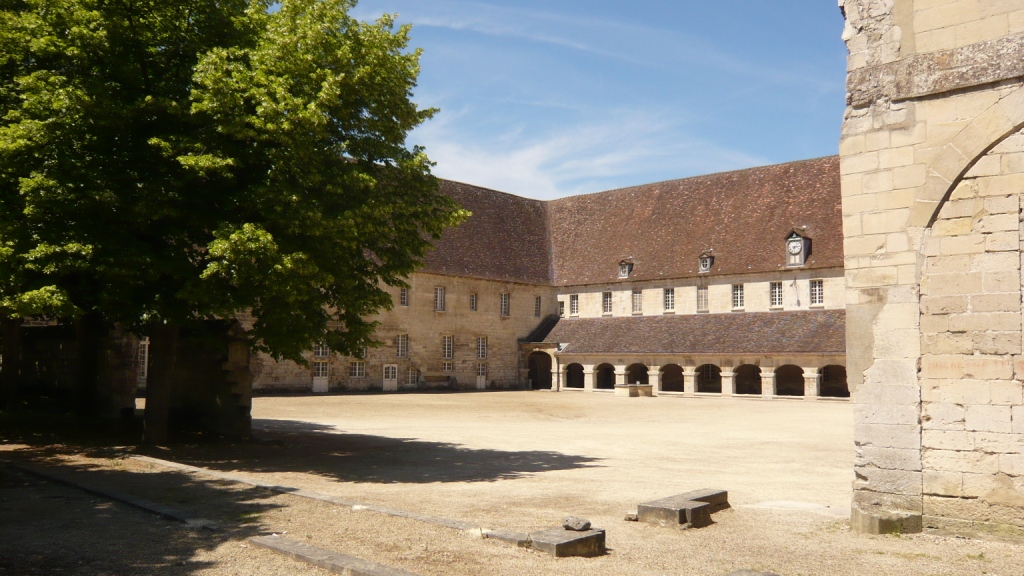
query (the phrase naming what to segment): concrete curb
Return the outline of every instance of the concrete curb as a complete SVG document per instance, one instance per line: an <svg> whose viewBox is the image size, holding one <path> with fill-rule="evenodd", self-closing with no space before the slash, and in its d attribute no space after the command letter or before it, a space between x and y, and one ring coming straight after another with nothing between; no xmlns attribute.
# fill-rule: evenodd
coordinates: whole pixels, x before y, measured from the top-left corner
<svg viewBox="0 0 1024 576"><path fill-rule="evenodd" d="M221 528L218 524L210 520L191 516L187 512L118 491L85 483L75 478L75 474L61 471L55 469L34 464L3 461L6 465L46 480L78 489L91 494L119 502L164 518L180 522L194 528L216 531Z"/></svg>
<svg viewBox="0 0 1024 576"><path fill-rule="evenodd" d="M376 564L354 557L319 548L275 535L249 538L249 541L256 546L276 552L300 561L346 576L417 576L413 573Z"/></svg>

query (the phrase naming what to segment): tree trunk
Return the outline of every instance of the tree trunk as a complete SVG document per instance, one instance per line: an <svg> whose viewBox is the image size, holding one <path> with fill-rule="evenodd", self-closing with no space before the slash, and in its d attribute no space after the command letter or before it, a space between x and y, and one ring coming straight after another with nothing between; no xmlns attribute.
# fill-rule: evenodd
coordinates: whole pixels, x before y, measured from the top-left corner
<svg viewBox="0 0 1024 576"><path fill-rule="evenodd" d="M77 359L76 374L76 383L74 397L74 410L82 415L92 416L96 415L99 383L99 363L104 344L106 333L103 317L99 313L91 312L76 320Z"/></svg>
<svg viewBox="0 0 1024 576"><path fill-rule="evenodd" d="M179 327L175 324L161 324L155 328L151 337L150 350L150 370L148 374L144 420L145 429L143 443L149 445L167 445L169 437L169 421L171 401L176 374L176 360L179 336Z"/></svg>
<svg viewBox="0 0 1024 576"><path fill-rule="evenodd" d="M4 317L0 319L0 334L3 343L2 366L0 370L0 393L8 410L16 409L20 383L21 361L21 327L23 320L19 317L12 318Z"/></svg>

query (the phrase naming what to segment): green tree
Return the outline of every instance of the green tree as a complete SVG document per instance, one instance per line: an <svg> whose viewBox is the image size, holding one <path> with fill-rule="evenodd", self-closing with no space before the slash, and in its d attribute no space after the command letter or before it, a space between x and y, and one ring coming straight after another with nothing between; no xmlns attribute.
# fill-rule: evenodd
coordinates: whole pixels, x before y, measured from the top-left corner
<svg viewBox="0 0 1024 576"><path fill-rule="evenodd" d="M396 28L390 15L366 24L348 16L355 0L286 0L276 5L259 0L0 0L0 312L9 317L30 314L80 320L92 335L107 322L118 322L152 336L153 368L147 399L147 439L164 442L174 357L159 357L173 350L179 329L187 323L253 312L252 346L280 358L297 359L313 342L326 341L334 350L351 354L372 343L373 325L364 318L392 304L383 285L402 285L446 226L457 224L466 214L440 193L423 150L406 145L406 134L435 112L417 107L410 98L419 70L419 51L408 50L408 27Z"/></svg>

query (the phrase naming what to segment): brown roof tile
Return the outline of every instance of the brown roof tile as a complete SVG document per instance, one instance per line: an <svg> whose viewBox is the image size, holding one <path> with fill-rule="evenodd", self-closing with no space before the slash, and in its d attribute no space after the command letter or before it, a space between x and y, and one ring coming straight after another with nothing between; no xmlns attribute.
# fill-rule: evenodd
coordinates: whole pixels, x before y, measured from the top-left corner
<svg viewBox="0 0 1024 576"><path fill-rule="evenodd" d="M664 182L549 201L554 270L553 283L558 286L616 282L619 261L629 258L634 265L630 281L697 276L698 255L707 248L715 250L711 275L771 272L785 267L784 240L795 227L806 227L804 234L811 239L811 251L804 269L839 267L844 265L839 166L836 156Z"/></svg>
<svg viewBox="0 0 1024 576"><path fill-rule="evenodd" d="M545 338L544 342L568 344L561 352L568 354L777 354L845 354L845 310L840 310L808 311L620 317L609 318L561 319Z"/></svg>

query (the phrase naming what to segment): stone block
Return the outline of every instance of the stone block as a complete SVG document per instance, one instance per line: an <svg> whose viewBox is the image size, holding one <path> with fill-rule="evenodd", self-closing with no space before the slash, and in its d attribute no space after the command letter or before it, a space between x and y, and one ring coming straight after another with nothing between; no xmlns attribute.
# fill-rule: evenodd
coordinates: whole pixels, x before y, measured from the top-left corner
<svg viewBox="0 0 1024 576"><path fill-rule="evenodd" d="M606 535L605 530L571 531L560 527L529 533L530 548L549 554L555 557L589 557L600 556L606 552Z"/></svg>
<svg viewBox="0 0 1024 576"><path fill-rule="evenodd" d="M1012 358L1008 356L968 356L963 358L963 377L968 378L987 380L1010 380L1013 376L1013 365Z"/></svg>
<svg viewBox="0 0 1024 576"><path fill-rule="evenodd" d="M981 354L1000 354L1013 355L1021 353L1021 336L1020 332L987 332L983 333L971 333L971 349Z"/></svg>
<svg viewBox="0 0 1024 576"><path fill-rule="evenodd" d="M999 461L996 455L973 451L958 451L927 449L922 453L922 464L925 470L930 472L985 473L996 474L999 470Z"/></svg>
<svg viewBox="0 0 1024 576"><path fill-rule="evenodd" d="M1019 234L1015 232L1003 232L999 233L989 234L985 236L986 244L985 246L986 252L1017 251L1020 247L1020 243Z"/></svg>
<svg viewBox="0 0 1024 576"><path fill-rule="evenodd" d="M855 450L855 466L860 467L872 466L876 468L921 471L921 452L917 450L867 447L858 445Z"/></svg>
<svg viewBox="0 0 1024 576"><path fill-rule="evenodd" d="M490 530L483 533L484 539L491 539L506 543L517 547L530 548L530 541L529 534L507 530Z"/></svg>
<svg viewBox="0 0 1024 576"><path fill-rule="evenodd" d="M349 576L416 576L409 572L376 564L354 557L315 547L305 543L273 535L250 538L250 542L258 547L268 549L292 558L324 569L328 571Z"/></svg>
<svg viewBox="0 0 1024 576"><path fill-rule="evenodd" d="M974 435L966 431L951 431L929 430L926 429L922 431L922 442L924 446L928 448L952 450L974 450Z"/></svg>
<svg viewBox="0 0 1024 576"><path fill-rule="evenodd" d="M718 511L729 507L726 491L710 489L703 489L640 504L637 510L638 520L663 526L677 526L682 525L686 527L699 528L712 524L711 514Z"/></svg>
<svg viewBox="0 0 1024 576"><path fill-rule="evenodd" d="M1001 454L999 457L999 472L1007 475L1019 477L1024 477L1024 455L1020 454Z"/></svg>
<svg viewBox="0 0 1024 576"><path fill-rule="evenodd" d="M855 425L855 438L858 445L885 448L910 449L920 449L920 436L918 424L900 424L892 425L872 423Z"/></svg>
<svg viewBox="0 0 1024 576"><path fill-rule="evenodd" d="M925 402L922 407L922 424L924 429L937 430L964 430L965 409L962 405L953 403L933 402Z"/></svg>
<svg viewBox="0 0 1024 576"><path fill-rule="evenodd" d="M918 533L923 530L921 513L903 511L887 510L883 508L867 507L859 505L854 505L851 514L851 529L856 532L870 534L891 534Z"/></svg>
<svg viewBox="0 0 1024 576"><path fill-rule="evenodd" d="M949 497L961 497L963 494L963 474L956 472L930 471L923 472L923 491L925 495L933 495Z"/></svg>
<svg viewBox="0 0 1024 576"><path fill-rule="evenodd" d="M900 494L908 496L920 496L922 488L922 473L917 471L888 470L869 468L856 468L855 490L861 490L893 494Z"/></svg>

